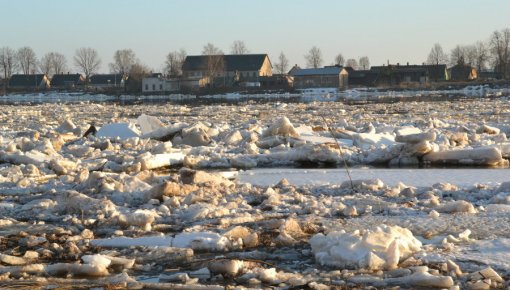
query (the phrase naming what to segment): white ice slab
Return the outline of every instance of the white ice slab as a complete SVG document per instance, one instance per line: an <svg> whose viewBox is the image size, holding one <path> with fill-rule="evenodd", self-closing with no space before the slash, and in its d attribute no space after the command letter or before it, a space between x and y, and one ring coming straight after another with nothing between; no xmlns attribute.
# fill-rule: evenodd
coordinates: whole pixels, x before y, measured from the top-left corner
<svg viewBox="0 0 510 290"><path fill-rule="evenodd" d="M114 138L118 137L122 139L125 139L133 137L140 137L140 132L134 125L130 123L113 123L111 124L107 124L100 128L95 136L100 137Z"/></svg>

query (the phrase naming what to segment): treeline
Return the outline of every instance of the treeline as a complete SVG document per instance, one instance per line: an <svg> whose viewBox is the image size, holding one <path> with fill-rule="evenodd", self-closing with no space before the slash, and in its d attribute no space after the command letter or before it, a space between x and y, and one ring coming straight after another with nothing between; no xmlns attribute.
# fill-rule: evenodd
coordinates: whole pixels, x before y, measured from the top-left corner
<svg viewBox="0 0 510 290"><path fill-rule="evenodd" d="M482 41L478 41L472 44L455 46L448 55L443 49L441 45L437 42L432 48L427 59L427 64L447 64L451 66L459 64L465 64L473 66L479 71L489 70L500 73L507 78L510 73L510 28L494 31L487 40Z"/></svg>
<svg viewBox="0 0 510 290"><path fill-rule="evenodd" d="M425 63L432 64L447 64L452 66L458 64L468 64L476 68L480 71L487 70L498 72L508 77L510 73L510 28L494 31L487 40L467 45L458 45L451 50L449 54L445 52L440 44L436 43L432 48ZM4 80L10 79L11 75L18 73L27 74L41 73L49 75L66 73L70 68L66 57L58 52L47 52L39 60L31 47L26 46L16 50L9 47L0 47L0 73ZM121 49L114 52L112 62L108 64L111 73L129 74L131 79L141 79L150 72L149 68L139 60L131 49ZM101 66L102 61L98 53L94 48L83 47L76 50L72 60L72 67L84 75L87 79L98 71ZM164 74L174 78L182 75L182 65L187 55L185 49L169 52L164 61ZM353 58L345 59L340 52L330 64L335 65L352 67L356 69L370 69L370 62L368 56L361 57L357 60ZM304 56L308 68L317 68L322 66L324 62L321 49L314 45ZM282 50L274 64L275 73L284 74L289 71L289 61ZM240 40L235 40L231 46L230 54L246 54L250 52L245 43ZM202 55L223 55L223 51L212 44L207 42L202 51Z"/></svg>
<svg viewBox="0 0 510 290"><path fill-rule="evenodd" d="M88 47L84 47L77 49L73 57L71 66L68 62L64 54L55 51L46 53L39 60L31 47L26 46L16 50L9 47L4 47L0 48L0 67L1 77L7 80L14 74L18 73L25 74L32 74L39 73L51 76L55 74L63 74L74 68L84 75L87 79L98 71L101 66L102 61L98 53L94 48ZM120 49L114 53L112 62L108 64L111 73L115 73L135 75L146 74L151 70L137 58L133 50L129 49ZM164 74L172 77L176 77L182 75L182 65L187 55L184 49L168 53L164 62ZM368 57L364 56L357 60L353 58L345 60L342 54L338 54L331 65L350 66L356 68L368 68L370 64ZM317 68L322 66L323 62L322 51L314 45L304 57L308 67L313 68ZM274 68L276 73L285 74L290 69L288 60L285 54L281 52L278 57L278 61L274 63ZM250 52L245 43L241 40L237 40L232 43L230 54L248 54ZM202 55L224 55L223 51L211 43L207 43L203 48Z"/></svg>

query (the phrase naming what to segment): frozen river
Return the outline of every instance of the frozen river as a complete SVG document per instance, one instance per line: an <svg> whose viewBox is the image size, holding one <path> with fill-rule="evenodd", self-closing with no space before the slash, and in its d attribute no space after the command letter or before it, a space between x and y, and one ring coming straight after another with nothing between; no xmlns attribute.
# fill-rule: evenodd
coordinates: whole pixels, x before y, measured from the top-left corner
<svg viewBox="0 0 510 290"><path fill-rule="evenodd" d="M459 168L445 169L432 168L428 169L372 169L350 169L351 175L354 180L359 179L372 179L379 178L386 184L391 185L395 185L399 182L413 186L430 186L435 183L442 182L446 182L460 186L471 186L477 183L492 185L510 180L510 169L463 169ZM239 182L246 182L258 185L265 186L273 185L279 182L282 178L286 178L291 184L298 186L309 184L318 185L331 185L340 184L348 179L345 169L302 169L280 168L266 168L239 172Z"/></svg>

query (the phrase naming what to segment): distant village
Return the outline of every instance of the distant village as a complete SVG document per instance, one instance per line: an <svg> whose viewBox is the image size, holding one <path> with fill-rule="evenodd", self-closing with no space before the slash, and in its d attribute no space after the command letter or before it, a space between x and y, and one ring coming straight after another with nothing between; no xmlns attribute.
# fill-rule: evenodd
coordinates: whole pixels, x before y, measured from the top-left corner
<svg viewBox="0 0 510 290"><path fill-rule="evenodd" d="M246 54L242 55L205 55L187 56L182 66L182 76L169 77L161 73L150 73L143 77L137 88L130 85L130 74L93 74L87 81L82 74L54 74L51 79L45 74L13 74L8 82L7 88L10 92L44 90L85 90L95 92L120 91L149 94L176 93L195 93L201 91L238 91L261 90L272 91L276 90L289 91L296 89L319 88L336 88L340 90L359 87L422 87L432 83L451 82L468 82L478 80L487 81L503 79L503 74L491 71L479 71L468 64L458 64L448 68L446 64L429 65L391 64L380 66L373 66L366 70L336 65L326 66L319 68L301 68L295 64L287 74L275 74L269 56L265 54ZM214 68L211 63L216 63L219 67Z"/></svg>
<svg viewBox="0 0 510 290"><path fill-rule="evenodd" d="M31 47L24 47L16 51L6 47L0 48L0 86L4 93L18 93L38 91L85 91L93 93L132 94L202 94L236 92L288 92L313 88L335 88L339 90L346 90L356 88L385 88L400 89L429 88L462 84L472 82L493 82L508 81L510 77L510 28L499 31L495 31L487 43L479 41L472 45L455 47L448 57L439 44L435 44L431 50L426 63L414 64L387 63L379 66L369 66L368 57L360 57L359 66L355 59L344 60L340 53L335 59L335 64L322 66L321 50L314 46L305 57L307 61L307 68L302 68L297 65L291 67L282 51L275 64L266 53L255 54L249 53L242 41L235 41L231 54L225 54L208 42L201 55L186 55L185 51L173 52L168 54L164 72L154 72L139 63L132 50L128 49L115 51L114 62L110 64L110 70L117 73L105 74L95 74L101 62L96 51L91 48L81 48L77 50L74 59L75 66L83 73L63 73L65 67L65 56L55 52L48 53L38 62ZM37 66L45 73L37 74L33 72ZM18 71L25 72L21 74L14 73Z"/></svg>

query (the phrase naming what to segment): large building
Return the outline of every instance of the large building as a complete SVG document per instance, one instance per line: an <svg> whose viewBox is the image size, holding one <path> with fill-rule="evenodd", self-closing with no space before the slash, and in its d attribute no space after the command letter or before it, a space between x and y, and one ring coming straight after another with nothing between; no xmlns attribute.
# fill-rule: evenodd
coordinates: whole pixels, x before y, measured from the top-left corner
<svg viewBox="0 0 510 290"><path fill-rule="evenodd" d="M89 87L97 89L120 88L126 87L125 86L126 82L128 78L126 75L118 74L96 74L92 76L91 75L88 85Z"/></svg>
<svg viewBox="0 0 510 290"><path fill-rule="evenodd" d="M154 73L149 76L142 79L142 93L161 93L176 92L180 90L180 80L174 79L167 79L160 73Z"/></svg>
<svg viewBox="0 0 510 290"><path fill-rule="evenodd" d="M8 84L9 88L14 89L18 89L22 90L27 89L45 89L50 87L50 82L46 74L15 74L11 76Z"/></svg>
<svg viewBox="0 0 510 290"><path fill-rule="evenodd" d="M334 88L343 89L347 88L348 84L348 72L345 68L337 66L329 66L321 68L299 69L295 67L290 72L294 79L293 80L294 88L300 89L309 88Z"/></svg>
<svg viewBox="0 0 510 290"><path fill-rule="evenodd" d="M86 82L85 81L84 77L80 74L54 74L51 80L51 84L52 88L75 88L78 86L82 85Z"/></svg>
<svg viewBox="0 0 510 290"><path fill-rule="evenodd" d="M183 85L188 84L193 84L193 86L223 86L228 87L247 79L253 80L259 77L263 77L272 76L272 65L267 54L246 54L242 55L207 55L187 56L182 66L183 76Z"/></svg>
<svg viewBox="0 0 510 290"><path fill-rule="evenodd" d="M476 69L473 67L467 64L458 64L448 69L449 77L451 81L469 81L474 80L478 78L478 74Z"/></svg>

